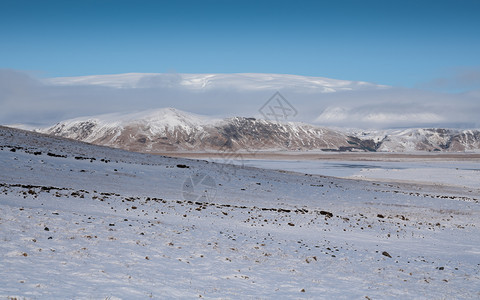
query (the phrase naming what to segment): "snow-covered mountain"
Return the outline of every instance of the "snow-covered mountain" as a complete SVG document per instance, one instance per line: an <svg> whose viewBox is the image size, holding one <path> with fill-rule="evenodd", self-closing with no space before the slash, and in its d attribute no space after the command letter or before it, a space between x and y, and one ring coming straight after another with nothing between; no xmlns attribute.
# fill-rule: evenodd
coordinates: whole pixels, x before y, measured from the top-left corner
<svg viewBox="0 0 480 300"><path fill-rule="evenodd" d="M239 117L224 119L214 119L185 112L170 108L156 110L129 114L112 114L68 120L39 131L46 133L91 143L134 151L153 153L175 151L244 151L273 150L308 151L312 150L335 151L371 151L394 152L427 151L474 151L480 149L480 130L428 129L418 129L375 131L355 131L351 132L313 126L308 124L291 122L283 123L251 118Z"/></svg>
<svg viewBox="0 0 480 300"><path fill-rule="evenodd" d="M377 151L384 152L402 152L425 151L448 151L452 152L465 151L476 151L480 150L480 130L469 130L449 129L431 128L425 129L413 128L415 129L393 130L362 132L356 132L354 135L364 140L370 140L377 145Z"/></svg>
<svg viewBox="0 0 480 300"><path fill-rule="evenodd" d="M131 114L109 114L85 118L79 118L61 122L50 128L40 131L46 133L100 145L108 146L143 152L162 151L174 150L186 148L192 148L198 145L204 131L204 127L208 124L214 124L218 121L212 119L183 112L170 108Z"/></svg>
<svg viewBox="0 0 480 300"><path fill-rule="evenodd" d="M227 151L250 150L302 150L325 149L339 150L345 148L353 148L363 149L363 142L358 143L345 134L339 131L298 123L281 123L251 118L237 117L220 120L200 116L184 112L171 108L132 114L112 114L86 118L80 118L61 122L52 127L40 131L42 132L100 145L115 147L133 151L146 152L183 151L214 151L223 150Z"/></svg>

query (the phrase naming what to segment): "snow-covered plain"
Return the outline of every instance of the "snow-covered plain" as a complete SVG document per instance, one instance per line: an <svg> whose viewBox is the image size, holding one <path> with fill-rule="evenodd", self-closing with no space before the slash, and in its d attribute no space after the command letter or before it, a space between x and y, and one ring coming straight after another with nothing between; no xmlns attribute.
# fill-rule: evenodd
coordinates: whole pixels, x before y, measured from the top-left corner
<svg viewBox="0 0 480 300"><path fill-rule="evenodd" d="M443 299L480 297L480 194L477 189L467 189L450 186L372 182L219 164L210 162L133 153L7 128L0 127L0 297L35 298L141 299L146 298L333 298L380 299L395 298Z"/></svg>

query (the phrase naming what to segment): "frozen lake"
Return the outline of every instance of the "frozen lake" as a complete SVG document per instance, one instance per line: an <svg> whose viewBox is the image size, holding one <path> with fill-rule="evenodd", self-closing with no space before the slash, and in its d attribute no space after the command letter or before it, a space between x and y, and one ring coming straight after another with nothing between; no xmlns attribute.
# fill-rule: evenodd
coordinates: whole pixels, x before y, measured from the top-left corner
<svg viewBox="0 0 480 300"><path fill-rule="evenodd" d="M288 160L246 159L242 160L230 160L229 163L251 167L289 171L308 174L370 180L410 182L430 184L438 184L477 189L480 188L480 162L474 161L366 161L298 160ZM213 159L213 161L222 162L222 159Z"/></svg>

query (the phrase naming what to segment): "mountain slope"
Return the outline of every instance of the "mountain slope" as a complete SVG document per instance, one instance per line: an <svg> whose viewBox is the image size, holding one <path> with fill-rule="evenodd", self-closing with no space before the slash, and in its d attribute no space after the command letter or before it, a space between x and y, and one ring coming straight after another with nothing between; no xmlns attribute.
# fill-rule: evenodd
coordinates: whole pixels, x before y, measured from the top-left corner
<svg viewBox="0 0 480 300"><path fill-rule="evenodd" d="M388 152L437 151L459 152L466 151L476 151L480 150L480 130L440 129L442 128L429 128L425 129L413 128L414 129L394 130L363 132L356 132L355 135L362 139L374 141L378 144L377 151Z"/></svg>
<svg viewBox="0 0 480 300"><path fill-rule="evenodd" d="M190 144L195 147L194 140L201 138L203 131L203 125L217 122L203 117L185 113L171 108L139 113L127 114L111 114L88 118L79 118L59 123L52 127L45 130L39 130L42 132L95 144L121 148L128 150L147 152L156 151L166 151L178 149L177 145L179 139L185 142L186 148Z"/></svg>
<svg viewBox="0 0 480 300"><path fill-rule="evenodd" d="M381 151L455 151L471 151L480 149L480 131L476 130L464 130L442 129L411 129L389 135L382 143L378 150Z"/></svg>
<svg viewBox="0 0 480 300"><path fill-rule="evenodd" d="M97 144L141 152L188 151L213 151L224 150L228 151L249 150L297 150L330 149L338 150L342 147L353 147L361 149L361 143L354 145L348 142L352 139L341 132L325 128L321 128L299 123L281 123L255 119L238 117L221 120L215 120L179 111L171 108L141 113L121 115L117 114L86 118L80 118L59 123L52 127L40 131L41 132Z"/></svg>
<svg viewBox="0 0 480 300"><path fill-rule="evenodd" d="M237 117L219 120L184 112L171 108L157 110L128 114L112 114L69 120L57 124L49 128L39 130L41 132L105 146L120 148L132 151L152 153L175 151L275 151L281 150L298 151L320 150L325 151L371 151L394 152L429 151L480 151L480 130L425 129L390 130L382 131L356 131L350 132L319 127L301 123L282 123L252 118Z"/></svg>

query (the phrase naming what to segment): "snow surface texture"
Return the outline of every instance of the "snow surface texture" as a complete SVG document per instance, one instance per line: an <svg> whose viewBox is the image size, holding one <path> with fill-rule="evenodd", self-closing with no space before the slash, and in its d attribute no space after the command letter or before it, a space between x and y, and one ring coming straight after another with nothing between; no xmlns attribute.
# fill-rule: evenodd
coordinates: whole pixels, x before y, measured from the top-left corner
<svg viewBox="0 0 480 300"><path fill-rule="evenodd" d="M381 183L223 165L209 162L132 153L4 127L0 129L0 297L37 298L141 299L146 298L294 298L363 299L412 298L425 299L480 298L480 212L478 191L439 186L434 187L417 184ZM200 190L198 179L204 179Z"/></svg>

